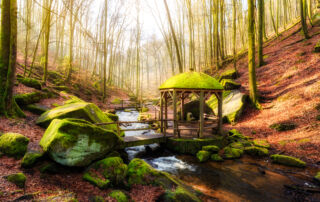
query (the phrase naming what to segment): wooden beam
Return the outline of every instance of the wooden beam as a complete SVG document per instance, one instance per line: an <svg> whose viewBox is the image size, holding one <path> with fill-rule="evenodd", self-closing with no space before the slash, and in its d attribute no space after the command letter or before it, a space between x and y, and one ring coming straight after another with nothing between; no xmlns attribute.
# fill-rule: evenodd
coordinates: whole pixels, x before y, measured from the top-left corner
<svg viewBox="0 0 320 202"><path fill-rule="evenodd" d="M200 94L200 108L199 121L200 119L199 124L200 124L199 129L200 129L199 132L200 138L203 138L204 126L204 91L201 91Z"/></svg>
<svg viewBox="0 0 320 202"><path fill-rule="evenodd" d="M168 127L168 120L167 122L168 118L168 95L166 92L164 98L165 96L165 110L164 108L165 112L165 120L166 120L164 124L165 124L164 135L165 136L166 136L166 132Z"/></svg>
<svg viewBox="0 0 320 202"><path fill-rule="evenodd" d="M165 94L161 92L160 99L160 131L163 132L163 94Z"/></svg>
<svg viewBox="0 0 320 202"><path fill-rule="evenodd" d="M174 136L178 135L177 134L178 125L177 120L177 94L175 90L173 90L173 112L174 128Z"/></svg>
<svg viewBox="0 0 320 202"><path fill-rule="evenodd" d="M222 113L223 101L223 96L222 92L218 92L216 95L218 100L218 132L221 136L222 135L223 117L222 118L223 112Z"/></svg>
<svg viewBox="0 0 320 202"><path fill-rule="evenodd" d="M184 93L182 93L181 96L181 120L184 120L184 101L185 97L184 99Z"/></svg>

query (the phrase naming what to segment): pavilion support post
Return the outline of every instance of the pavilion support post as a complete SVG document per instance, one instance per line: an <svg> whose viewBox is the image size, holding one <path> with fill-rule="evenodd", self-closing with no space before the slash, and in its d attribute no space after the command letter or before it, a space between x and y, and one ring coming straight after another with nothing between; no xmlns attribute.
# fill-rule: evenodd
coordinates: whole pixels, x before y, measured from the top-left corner
<svg viewBox="0 0 320 202"><path fill-rule="evenodd" d="M181 97L181 119L183 122L184 118L184 95L182 92Z"/></svg>
<svg viewBox="0 0 320 202"><path fill-rule="evenodd" d="M163 92L161 92L160 95L160 131L163 132Z"/></svg>
<svg viewBox="0 0 320 202"><path fill-rule="evenodd" d="M222 135L223 118L222 116L223 114L222 110L223 104L223 96L222 92L220 92L216 94L216 96L218 100L218 131L219 135Z"/></svg>
<svg viewBox="0 0 320 202"><path fill-rule="evenodd" d="M164 108L165 112L165 127L167 130L168 126L168 94L166 93L164 97L165 99L165 110Z"/></svg>
<svg viewBox="0 0 320 202"><path fill-rule="evenodd" d="M204 99L205 101L204 96L204 91L201 91L200 94L200 107L199 122L199 134L200 138L203 138L204 132Z"/></svg>
<svg viewBox="0 0 320 202"><path fill-rule="evenodd" d="M177 94L176 90L173 90L173 115L174 129L173 134L174 132L174 136L176 136L178 131L178 127L177 116Z"/></svg>

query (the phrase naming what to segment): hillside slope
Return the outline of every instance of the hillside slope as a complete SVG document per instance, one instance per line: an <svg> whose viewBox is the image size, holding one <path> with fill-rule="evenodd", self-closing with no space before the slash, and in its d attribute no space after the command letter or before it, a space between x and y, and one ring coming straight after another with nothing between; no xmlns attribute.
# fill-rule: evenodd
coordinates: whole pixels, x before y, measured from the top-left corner
<svg viewBox="0 0 320 202"><path fill-rule="evenodd" d="M314 47L320 40L320 27L315 25L310 31L311 39L305 41L299 30L299 25L297 25L267 45L264 50L264 56L266 64L256 70L260 99L262 106L262 110L258 111L250 108L245 111L243 116L237 125L233 126L228 125L228 128L236 128L246 134L255 138L267 139L277 151L274 152L283 152L287 154L296 156L313 163L320 163L320 121L316 118L320 113L316 108L320 101L320 53L314 53ZM242 84L241 91L248 93L248 80L247 57L244 57L237 62L240 77L237 81ZM287 132L278 132L268 126L272 125L273 123L288 122L298 125L295 129ZM226 68L232 68L231 64Z"/></svg>

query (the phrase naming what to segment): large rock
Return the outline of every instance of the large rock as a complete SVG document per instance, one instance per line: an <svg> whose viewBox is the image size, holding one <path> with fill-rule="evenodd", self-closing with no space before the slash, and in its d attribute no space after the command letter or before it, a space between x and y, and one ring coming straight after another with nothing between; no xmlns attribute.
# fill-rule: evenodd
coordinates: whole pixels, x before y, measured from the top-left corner
<svg viewBox="0 0 320 202"><path fill-rule="evenodd" d="M14 133L6 133L0 136L0 151L9 156L17 158L17 159L23 157L27 150L29 139L24 136L20 134Z"/></svg>
<svg viewBox="0 0 320 202"><path fill-rule="evenodd" d="M199 120L200 108L200 102L199 100L195 100L184 104L184 120L187 120L188 118L188 113L191 113L193 117L197 120ZM205 103L204 112L204 113L208 114L212 114L213 112L211 108L206 104ZM181 112L181 106L178 110L178 113L180 116Z"/></svg>
<svg viewBox="0 0 320 202"><path fill-rule="evenodd" d="M245 107L247 97L248 96L244 94L237 90L233 91L225 91L223 94L223 117L224 121L230 123L234 124L240 117ZM214 94L207 102L207 103L213 110L215 114L218 114L218 103L217 99Z"/></svg>
<svg viewBox="0 0 320 202"><path fill-rule="evenodd" d="M238 73L234 70L236 69L231 69L227 70L223 72L219 75L219 81L221 81L223 79L234 79L238 78Z"/></svg>
<svg viewBox="0 0 320 202"><path fill-rule="evenodd" d="M82 101L78 101L76 102L71 102L59 107L57 107L44 113L38 118L37 123L39 125L43 127L47 127L51 122L51 121L55 119L74 118L79 119L83 119L92 123L100 123L113 122L106 114L102 112L100 108L95 105L95 104ZM103 128L115 131L117 131L117 126L115 125L106 125L101 127L103 127Z"/></svg>
<svg viewBox="0 0 320 202"><path fill-rule="evenodd" d="M144 161L140 159L133 159L128 166L128 175L129 179L128 182L130 186L134 184L161 186L165 191L165 192L158 201L179 201L183 202L188 201L199 201L201 200L197 197L192 189L184 184L179 180L167 173L158 171L152 167Z"/></svg>
<svg viewBox="0 0 320 202"><path fill-rule="evenodd" d="M241 86L242 85L238 83L233 80L229 79L223 79L221 82L221 84L224 88L226 90L235 90L240 88Z"/></svg>
<svg viewBox="0 0 320 202"><path fill-rule="evenodd" d="M124 164L122 159L119 157L109 157L95 163L90 166L85 174L84 173L83 179L88 181L94 185L99 187L99 188L103 189L107 188L111 186L117 186L122 185L124 184L127 173L128 168L126 164Z"/></svg>
<svg viewBox="0 0 320 202"><path fill-rule="evenodd" d="M40 100L47 97L47 95L43 93L37 91L35 92L22 94L18 94L14 96L14 98L16 102L19 106L23 106L40 102Z"/></svg>
<svg viewBox="0 0 320 202"><path fill-rule="evenodd" d="M40 81L39 81L35 79L31 78L17 77L17 80L24 85L29 87L34 88L38 90L41 90L41 85Z"/></svg>
<svg viewBox="0 0 320 202"><path fill-rule="evenodd" d="M40 145L44 151L48 153L51 158L58 163L62 165L69 166L86 166L95 160L102 158L107 154L113 150L118 146L123 144L123 140L115 133L113 131L104 129L96 126L88 122L83 120L71 119L54 119L51 123L40 141Z"/></svg>
<svg viewBox="0 0 320 202"><path fill-rule="evenodd" d="M281 164L283 165L295 167L299 167L301 168L306 167L306 163L303 161L297 158L289 156L284 155L280 155L276 154L275 155L271 155L272 162L275 163Z"/></svg>

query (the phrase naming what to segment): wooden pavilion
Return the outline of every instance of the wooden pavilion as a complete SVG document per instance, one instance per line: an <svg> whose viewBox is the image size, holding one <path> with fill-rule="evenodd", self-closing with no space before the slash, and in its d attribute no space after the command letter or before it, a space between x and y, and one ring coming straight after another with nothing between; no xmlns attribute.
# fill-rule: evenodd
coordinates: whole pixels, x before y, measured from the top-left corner
<svg viewBox="0 0 320 202"><path fill-rule="evenodd" d="M203 138L205 126L204 114L205 100L214 94L218 101L218 121L217 125L218 133L222 135L222 105L223 99L222 94L224 90L223 86L214 78L206 74L192 71L180 74L179 74L170 78L161 85L159 89L160 91L160 108L161 132L166 136L168 117L168 102L171 97L173 104L173 130L174 136L180 135L179 124L183 122L184 114L183 105L184 107L185 99L192 93L199 97L200 104L199 105L199 124L198 128L190 128L190 130L197 130L199 138ZM177 111L177 104L179 98L181 105L181 120L178 120Z"/></svg>

